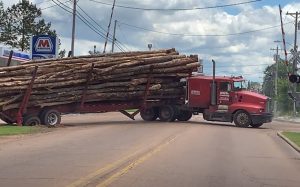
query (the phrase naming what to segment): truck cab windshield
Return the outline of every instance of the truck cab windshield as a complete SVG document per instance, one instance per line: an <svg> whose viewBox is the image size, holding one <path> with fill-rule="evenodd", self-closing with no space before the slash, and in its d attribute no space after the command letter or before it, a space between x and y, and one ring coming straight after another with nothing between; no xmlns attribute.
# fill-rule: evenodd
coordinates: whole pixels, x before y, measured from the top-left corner
<svg viewBox="0 0 300 187"><path fill-rule="evenodd" d="M238 91L236 90L241 90L246 89L245 81L236 81L238 82L234 82L234 86L233 90Z"/></svg>

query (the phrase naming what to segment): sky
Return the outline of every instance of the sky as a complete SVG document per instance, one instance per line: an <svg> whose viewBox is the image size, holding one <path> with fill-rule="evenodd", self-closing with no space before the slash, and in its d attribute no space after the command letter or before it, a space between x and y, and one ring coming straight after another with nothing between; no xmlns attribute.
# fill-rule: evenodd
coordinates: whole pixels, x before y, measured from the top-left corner
<svg viewBox="0 0 300 187"><path fill-rule="evenodd" d="M152 44L152 50L166 48L176 48L178 52L188 55L193 54L198 54L199 58L203 60L204 72L207 76L212 74L212 58L216 61L217 74L223 76L237 76L241 75L248 80L262 82L265 68L274 63L273 56L276 52L270 49L277 47L283 48L281 43L275 43L276 39L282 41L278 5L280 4L283 10L283 18L288 51L293 48L294 38L294 18L285 13L300 11L300 1L292 0L261 0L245 4L215 8L179 11L168 11L164 10L156 11L130 9L115 7L110 30L110 37L106 51L111 52L111 41L114 23L117 19L116 32L117 45L115 51L125 51L148 50L148 44ZM111 13L113 0L79 0L77 9L84 22L77 18L76 25L75 55L84 55L93 50L95 44L98 51L103 51L106 33ZM60 49L70 50L71 42L72 15L67 11L72 11L72 0L53 0L57 3L61 2L66 10L58 6L51 0L32 0L42 11L42 17L48 22L52 22L52 28L56 30L61 42ZM176 9L180 8L189 9L197 7L209 7L247 2L252 0L141 0L116 0L116 5L155 9ZM20 0L2 0L5 7L10 6ZM281 57L283 58L283 52L279 51ZM88 20L90 27L85 24Z"/></svg>

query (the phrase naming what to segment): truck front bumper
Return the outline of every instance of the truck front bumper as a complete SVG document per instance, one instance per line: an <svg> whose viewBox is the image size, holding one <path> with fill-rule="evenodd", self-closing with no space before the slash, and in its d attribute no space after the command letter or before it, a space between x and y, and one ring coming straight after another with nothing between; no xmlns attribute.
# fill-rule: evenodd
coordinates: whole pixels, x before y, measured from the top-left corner
<svg viewBox="0 0 300 187"><path fill-rule="evenodd" d="M265 123L272 122L273 114L271 113L263 113L259 114L251 114L252 123L255 124Z"/></svg>

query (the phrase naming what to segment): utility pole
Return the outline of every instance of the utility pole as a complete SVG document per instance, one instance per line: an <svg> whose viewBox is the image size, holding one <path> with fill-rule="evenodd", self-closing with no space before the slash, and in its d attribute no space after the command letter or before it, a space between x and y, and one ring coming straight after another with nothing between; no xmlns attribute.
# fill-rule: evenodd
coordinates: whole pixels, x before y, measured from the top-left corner
<svg viewBox="0 0 300 187"><path fill-rule="evenodd" d="M115 20L114 26L113 35L112 48L112 52L114 52L114 48L116 37L115 39L116 30L117 20Z"/></svg>
<svg viewBox="0 0 300 187"><path fill-rule="evenodd" d="M106 51L107 42L109 34L111 22L113 15L115 5L115 1L117 0L114 0L111 13L110 19L109 23L106 37L104 47L103 53L107 52Z"/></svg>
<svg viewBox="0 0 300 187"><path fill-rule="evenodd" d="M73 0L73 17L72 30L72 34L71 49L71 55L73 58L74 54L74 50L75 36L75 30L76 16L76 12L77 0Z"/></svg>
<svg viewBox="0 0 300 187"><path fill-rule="evenodd" d="M295 18L295 27L294 44L294 53L297 54L297 37L298 21L298 17L299 13L298 11L295 13L287 13L287 15L290 15ZM297 72L297 58L294 58L293 63L292 73L294 76ZM296 115L296 100L294 100L293 105L293 114L295 118ZM297 84L293 84L292 94L295 95L296 93Z"/></svg>
<svg viewBox="0 0 300 187"><path fill-rule="evenodd" d="M276 69L275 70L275 78L274 82L275 92L274 109L274 112L275 116L277 112L278 98L278 75L279 63L278 65L279 59L279 57L278 50L279 52L278 43L276 49L270 49L272 50L276 50L276 54L274 59L276 64L275 65ZM273 42L280 43L278 42L281 42L277 40Z"/></svg>

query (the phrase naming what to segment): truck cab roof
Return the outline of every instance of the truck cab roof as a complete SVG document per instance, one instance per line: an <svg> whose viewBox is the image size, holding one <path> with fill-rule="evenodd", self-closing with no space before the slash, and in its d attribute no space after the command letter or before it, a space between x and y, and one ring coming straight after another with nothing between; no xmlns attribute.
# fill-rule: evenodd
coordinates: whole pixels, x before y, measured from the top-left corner
<svg viewBox="0 0 300 187"><path fill-rule="evenodd" d="M244 78L241 76L236 77L222 76L215 76L215 80L218 81L234 81L232 82L244 81ZM213 78L213 76L195 76L188 78L191 79L199 79L204 80L204 79L208 80L212 80Z"/></svg>

